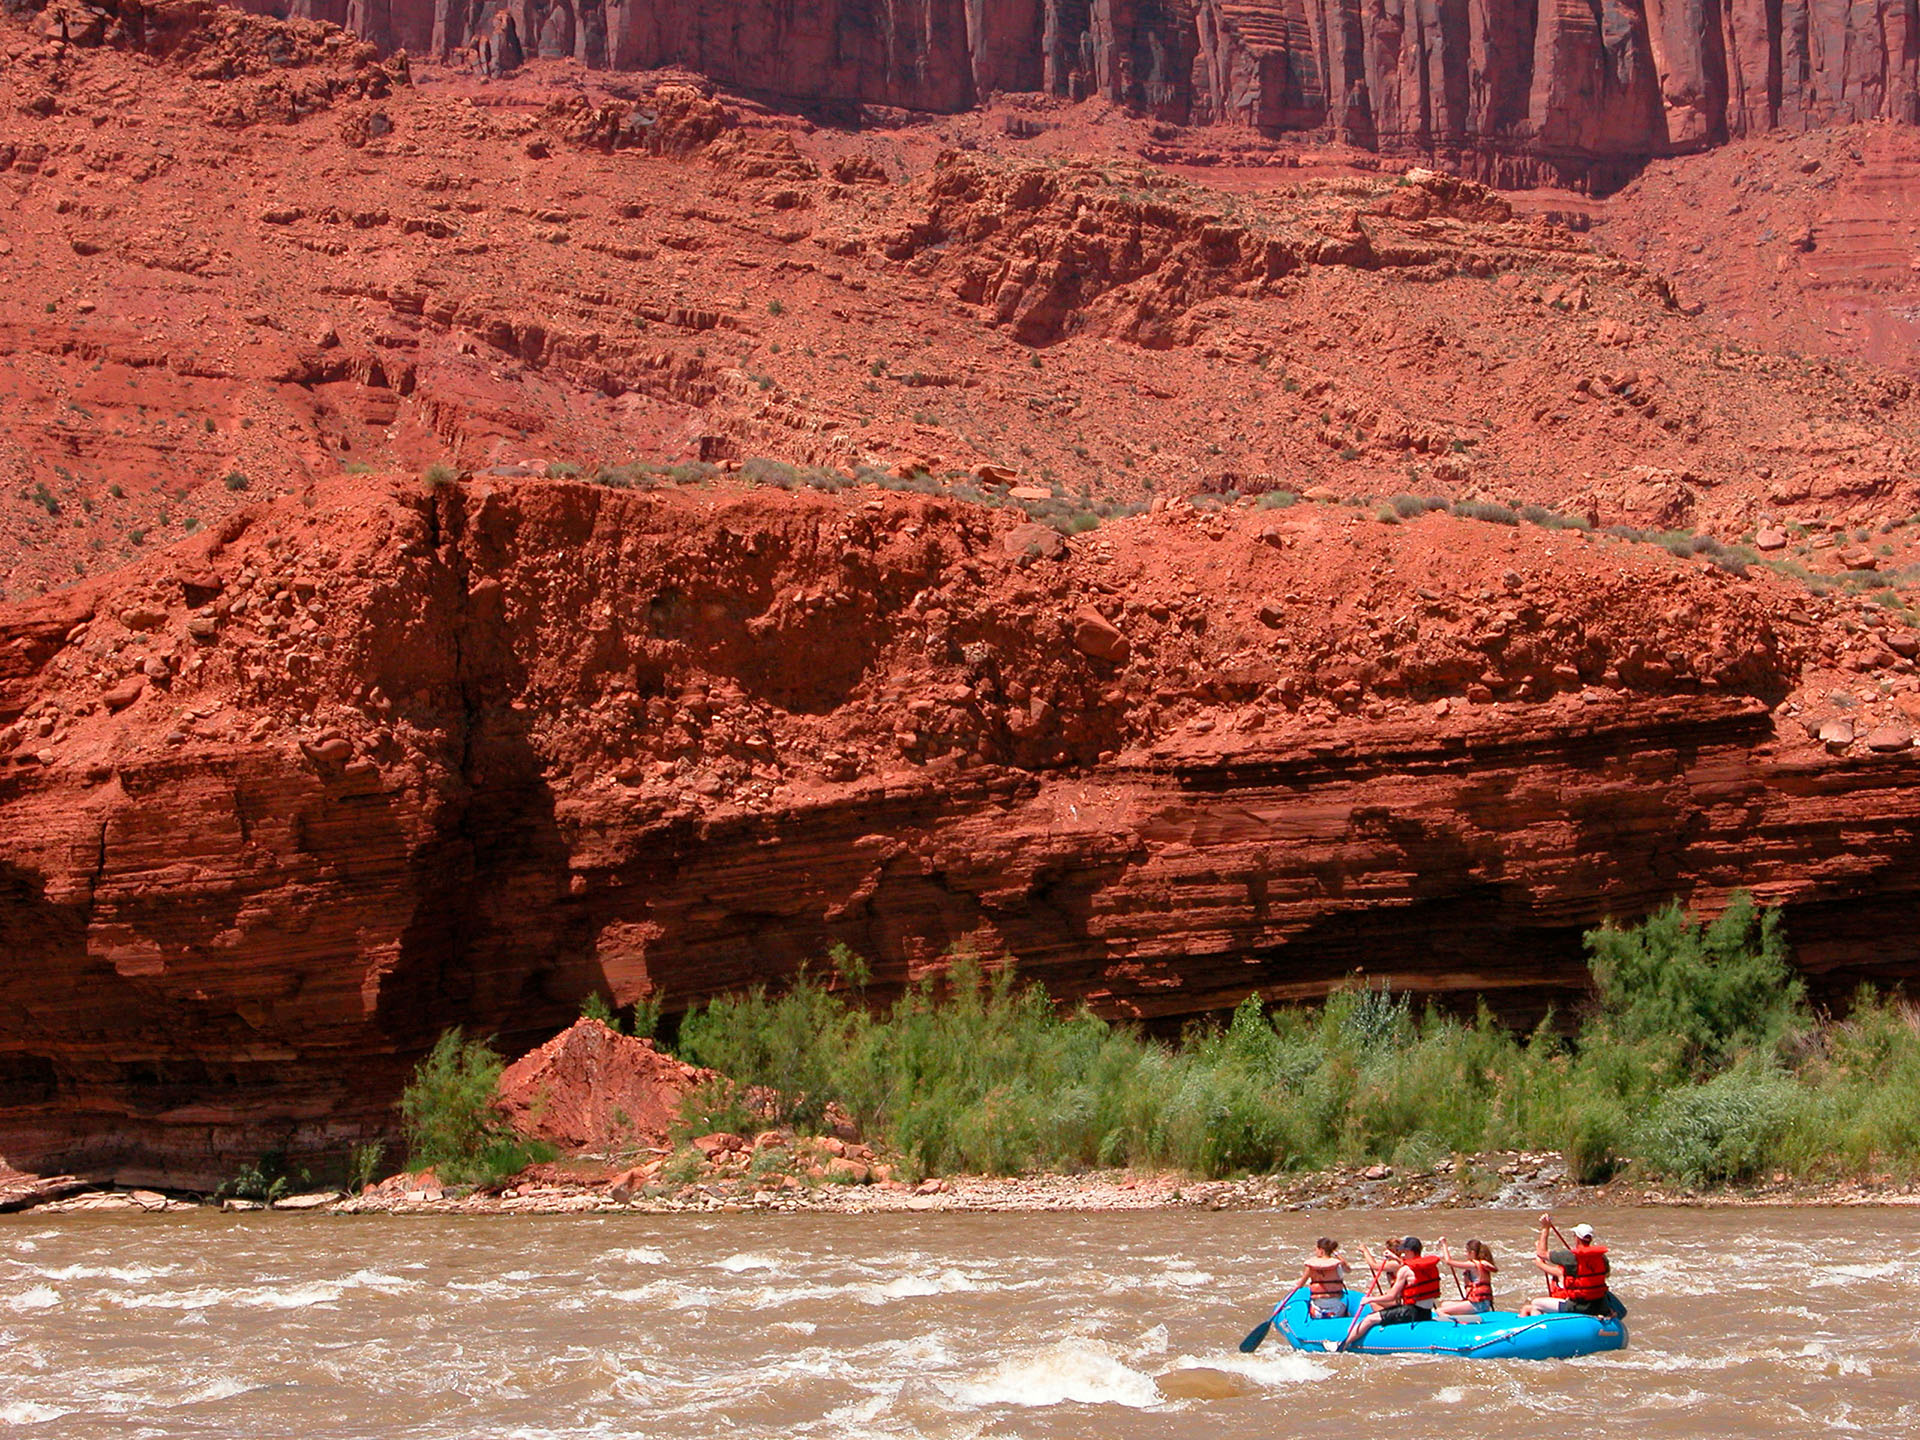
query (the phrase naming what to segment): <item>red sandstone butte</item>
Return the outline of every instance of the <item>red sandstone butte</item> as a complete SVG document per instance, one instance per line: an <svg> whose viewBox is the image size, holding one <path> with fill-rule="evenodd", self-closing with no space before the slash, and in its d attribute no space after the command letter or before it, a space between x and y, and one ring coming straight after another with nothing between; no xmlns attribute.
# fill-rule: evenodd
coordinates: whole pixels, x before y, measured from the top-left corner
<svg viewBox="0 0 1920 1440"><path fill-rule="evenodd" d="M694 1067L657 1051L652 1041L619 1034L597 1020L583 1018L551 1040L509 1065L500 1077L495 1105L521 1135L549 1142L567 1153L589 1152L609 1154L632 1148L665 1144L683 1098L700 1083L716 1078L713 1072Z"/></svg>

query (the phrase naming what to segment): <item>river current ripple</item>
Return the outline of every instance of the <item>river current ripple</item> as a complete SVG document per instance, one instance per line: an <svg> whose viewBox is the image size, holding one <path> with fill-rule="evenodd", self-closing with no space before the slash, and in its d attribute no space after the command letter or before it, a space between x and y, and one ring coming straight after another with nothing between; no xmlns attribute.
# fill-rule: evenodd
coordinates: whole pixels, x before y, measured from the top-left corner
<svg viewBox="0 0 1920 1440"><path fill-rule="evenodd" d="M839 1216L349 1217L219 1215L11 1217L0 1222L0 1436L418 1438L921 1436L969 1440L1351 1433L1360 1424L1404 1435L1658 1437L1915 1436L1920 1424L1920 1212L1852 1209L1591 1212L1614 1251L1617 1287L1630 1306L1631 1349L1619 1354L1551 1364L1297 1355L1272 1338L1251 1358L1235 1346L1288 1287L1313 1236L1328 1231L1348 1243L1398 1232L1488 1238L1505 1267L1503 1295L1523 1288L1532 1217L1521 1212L1024 1214Z"/></svg>

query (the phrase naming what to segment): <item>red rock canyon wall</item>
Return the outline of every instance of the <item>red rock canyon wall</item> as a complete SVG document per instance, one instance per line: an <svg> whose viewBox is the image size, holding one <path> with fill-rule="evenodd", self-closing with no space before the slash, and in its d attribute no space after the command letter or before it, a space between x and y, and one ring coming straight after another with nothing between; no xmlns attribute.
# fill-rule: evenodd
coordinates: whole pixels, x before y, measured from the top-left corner
<svg viewBox="0 0 1920 1440"><path fill-rule="evenodd" d="M1179 122L1327 132L1363 146L1446 154L1490 177L1522 181L1552 177L1612 185L1648 157L1705 147L1734 136L1876 118L1914 123L1920 68L1920 23L1913 4L1847 5L1781 0L1395 0L993 0L506 0L249 0L248 9L342 23L380 44L448 58L491 30L500 11L510 14L527 53L612 68L693 67L721 83L807 102L851 102L953 112L998 91L1105 97Z"/></svg>
<svg viewBox="0 0 1920 1440"><path fill-rule="evenodd" d="M596 988L623 1004L661 990L674 1010L728 988L781 979L840 940L870 957L883 996L967 945L1108 1014L1167 1021L1228 1008L1254 989L1275 1001L1316 996L1358 967L1427 994L1485 995L1506 1015L1530 1019L1582 977L1579 933L1603 917L1749 885L1786 910L1803 963L1829 986L1914 973L1920 858L1920 759L1780 745L1771 710L1813 643L1760 596L1652 548L1575 547L1541 571L1554 537L1446 519L1355 529L1337 505L1274 526L1259 512L1141 516L1043 559L1006 513L896 496L633 494L573 482L423 487L411 482L246 512L153 565L0 612L0 1150L16 1164L205 1185L269 1149L317 1159L388 1128L404 1069L443 1024L463 1022L521 1049L558 1030ZM1443 551L1453 569L1409 602L1372 578ZM1195 562L1242 572L1220 602L1192 599L1181 576Z"/></svg>

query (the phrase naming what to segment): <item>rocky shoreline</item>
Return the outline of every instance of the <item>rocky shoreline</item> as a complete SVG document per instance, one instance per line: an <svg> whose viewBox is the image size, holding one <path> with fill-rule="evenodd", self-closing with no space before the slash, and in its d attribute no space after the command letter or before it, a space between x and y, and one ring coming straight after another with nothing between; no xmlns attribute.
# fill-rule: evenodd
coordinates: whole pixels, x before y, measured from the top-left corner
<svg viewBox="0 0 1920 1440"><path fill-rule="evenodd" d="M1379 1165L1226 1180L1201 1180L1170 1173L1116 1171L1010 1177L958 1176L922 1180L765 1187L748 1180L715 1180L621 1192L609 1179L553 1178L487 1191L441 1186L429 1176L399 1176L351 1197L334 1189L284 1196L271 1201L217 1199L140 1189L86 1189L74 1194L72 1176L41 1182L47 1198L25 1206L40 1215L176 1213L193 1210L290 1212L335 1215L499 1215L728 1213L1099 1212L1157 1209L1300 1212L1322 1210L1616 1208L1620 1207L1920 1205L1920 1184L1886 1177L1818 1182L1779 1179L1757 1187L1697 1191L1622 1180L1598 1187L1572 1184L1561 1156L1551 1152L1507 1152L1462 1158L1416 1173ZM0 1205L18 1191L0 1187Z"/></svg>

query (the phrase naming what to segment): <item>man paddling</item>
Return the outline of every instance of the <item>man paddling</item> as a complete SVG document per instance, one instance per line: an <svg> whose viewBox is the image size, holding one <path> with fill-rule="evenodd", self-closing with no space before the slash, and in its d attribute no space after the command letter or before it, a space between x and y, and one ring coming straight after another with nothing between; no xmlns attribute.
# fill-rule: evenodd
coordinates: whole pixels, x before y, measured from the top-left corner
<svg viewBox="0 0 1920 1440"><path fill-rule="evenodd" d="M1357 1347L1369 1331L1377 1326L1429 1321L1433 1318L1432 1307L1441 1295L1440 1260L1424 1257L1421 1239L1408 1235L1399 1245L1400 1264L1390 1286L1383 1294L1368 1297L1364 1303L1373 1310L1357 1322L1337 1348L1344 1351ZM1372 1252L1362 1247L1369 1263L1373 1263Z"/></svg>
<svg viewBox="0 0 1920 1440"><path fill-rule="evenodd" d="M1533 1299L1518 1312L1523 1316L1566 1311L1603 1318L1616 1313L1617 1302L1613 1299L1607 1282L1610 1269L1606 1247L1597 1243L1594 1228L1585 1223L1574 1226L1569 1248L1549 1250L1549 1234L1557 1235L1550 1212L1541 1217L1536 1246L1535 1265L1547 1278L1549 1295Z"/></svg>

